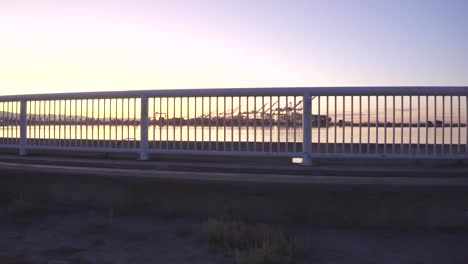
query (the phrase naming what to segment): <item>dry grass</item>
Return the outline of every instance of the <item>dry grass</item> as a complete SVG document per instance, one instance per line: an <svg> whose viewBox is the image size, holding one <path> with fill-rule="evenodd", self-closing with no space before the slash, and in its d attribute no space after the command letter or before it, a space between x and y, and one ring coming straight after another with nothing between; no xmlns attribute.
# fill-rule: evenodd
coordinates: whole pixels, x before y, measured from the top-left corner
<svg viewBox="0 0 468 264"><path fill-rule="evenodd" d="M201 230L202 239L212 247L223 250L227 255L232 256L236 264L272 264L295 263L301 262L305 255L305 246L292 237L284 230L278 226L263 224L248 224L240 221L211 219L202 223Z"/></svg>

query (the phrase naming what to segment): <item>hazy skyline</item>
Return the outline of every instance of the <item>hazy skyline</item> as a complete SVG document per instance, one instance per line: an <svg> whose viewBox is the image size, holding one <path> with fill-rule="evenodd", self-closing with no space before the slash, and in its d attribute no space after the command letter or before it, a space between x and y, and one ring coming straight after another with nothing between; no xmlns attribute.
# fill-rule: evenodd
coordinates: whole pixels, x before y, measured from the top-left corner
<svg viewBox="0 0 468 264"><path fill-rule="evenodd" d="M22 0L0 3L0 95L13 94L149 89L185 88L308 86L443 85L468 85L468 1L238 1L149 1L145 0L125 1L87 1Z"/></svg>

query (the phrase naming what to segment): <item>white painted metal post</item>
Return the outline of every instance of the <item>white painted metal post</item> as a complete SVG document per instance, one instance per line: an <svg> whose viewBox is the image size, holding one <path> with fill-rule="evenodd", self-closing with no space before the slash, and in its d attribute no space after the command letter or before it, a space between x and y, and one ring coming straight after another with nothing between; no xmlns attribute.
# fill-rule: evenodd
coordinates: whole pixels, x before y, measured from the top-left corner
<svg viewBox="0 0 468 264"><path fill-rule="evenodd" d="M312 98L310 93L305 93L303 97L303 118L302 123L303 135L302 164L307 166L312 165L311 153L312 151L312 130L311 132L312 126Z"/></svg>
<svg viewBox="0 0 468 264"><path fill-rule="evenodd" d="M26 156L27 154L26 146L27 144L27 101L25 100L21 100L20 103L20 142L19 155L22 156Z"/></svg>
<svg viewBox="0 0 468 264"><path fill-rule="evenodd" d="M148 131L149 127L148 114L148 97L146 96L142 96L141 99L141 110L140 131L140 160L149 160L148 151L149 146L148 141Z"/></svg>

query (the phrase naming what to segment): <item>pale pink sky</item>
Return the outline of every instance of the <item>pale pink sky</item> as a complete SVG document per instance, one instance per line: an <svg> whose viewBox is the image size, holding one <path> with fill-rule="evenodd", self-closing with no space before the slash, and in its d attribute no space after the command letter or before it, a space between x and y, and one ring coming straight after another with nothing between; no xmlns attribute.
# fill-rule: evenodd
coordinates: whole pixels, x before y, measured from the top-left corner
<svg viewBox="0 0 468 264"><path fill-rule="evenodd" d="M99 1L65 1L22 0L0 2L0 95L11 94L143 89L296 86L416 85L468 85L468 25L466 16L468 5L466 1L387 1L311 1L262 1L258 0L222 1L147 1L143 0Z"/></svg>

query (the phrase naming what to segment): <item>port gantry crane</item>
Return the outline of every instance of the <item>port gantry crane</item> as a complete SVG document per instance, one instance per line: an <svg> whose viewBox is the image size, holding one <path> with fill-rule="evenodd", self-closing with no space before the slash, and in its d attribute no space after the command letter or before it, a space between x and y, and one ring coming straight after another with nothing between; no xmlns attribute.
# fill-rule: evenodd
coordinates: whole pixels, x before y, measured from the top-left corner
<svg viewBox="0 0 468 264"><path fill-rule="evenodd" d="M257 118L258 113L262 113L262 119L264 118L264 114L265 112L263 110L268 103L265 103L262 107L257 110L258 109L255 109L249 112L243 112L248 115L249 119L250 118L250 114L253 114L254 115L254 119L258 119Z"/></svg>

